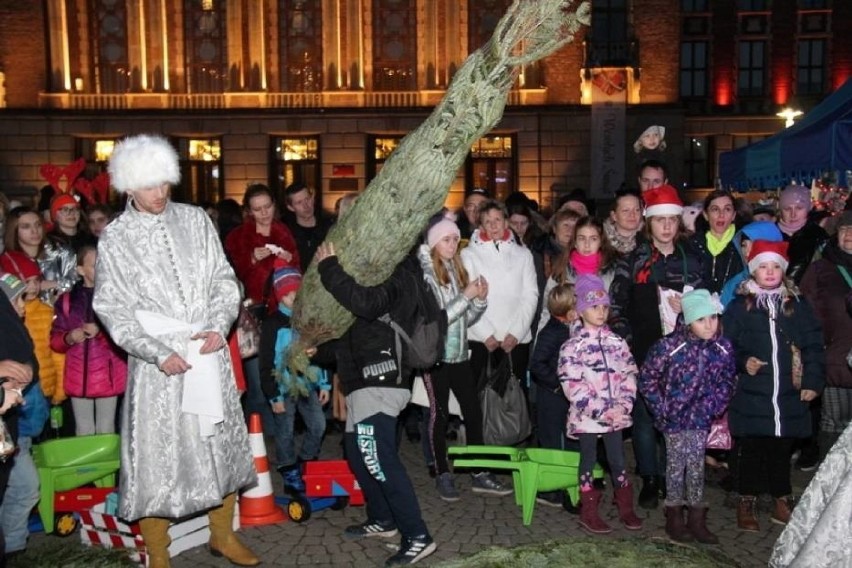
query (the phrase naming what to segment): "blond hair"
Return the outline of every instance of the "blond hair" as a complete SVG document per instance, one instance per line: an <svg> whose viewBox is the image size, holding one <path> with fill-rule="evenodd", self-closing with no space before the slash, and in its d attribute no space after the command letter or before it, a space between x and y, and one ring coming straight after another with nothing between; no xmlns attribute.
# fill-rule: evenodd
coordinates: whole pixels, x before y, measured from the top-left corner
<svg viewBox="0 0 852 568"><path fill-rule="evenodd" d="M574 291L574 285L571 283L559 283L549 292L547 300L547 307L550 314L556 317L565 317L571 311L575 309L576 305L576 297Z"/></svg>

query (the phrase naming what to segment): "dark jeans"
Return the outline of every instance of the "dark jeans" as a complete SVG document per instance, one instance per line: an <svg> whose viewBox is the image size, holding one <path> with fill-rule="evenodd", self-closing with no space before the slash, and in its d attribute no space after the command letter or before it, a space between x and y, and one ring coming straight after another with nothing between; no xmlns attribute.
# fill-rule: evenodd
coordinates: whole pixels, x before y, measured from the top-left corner
<svg viewBox="0 0 852 568"><path fill-rule="evenodd" d="M380 412L354 425L355 432L345 433L346 453L348 462L360 486L364 496L368 519L386 525L395 525L406 539L422 535L428 534L413 486L398 453L396 437L397 431L397 418Z"/></svg>
<svg viewBox="0 0 852 568"><path fill-rule="evenodd" d="M432 370L431 374L423 378L430 401L429 416L429 435L436 472L441 474L449 471L447 452L446 432L449 418L448 405L450 390L456 395L464 420L467 445L481 445L483 441L481 408L477 393L476 380L472 374L469 361L457 363L442 363Z"/></svg>
<svg viewBox="0 0 852 568"><path fill-rule="evenodd" d="M773 497L778 498L790 495L792 491L790 457L793 444L796 439L790 438L760 437L743 437L737 439L736 448L738 456L739 490L741 494L754 496L767 492Z"/></svg>
<svg viewBox="0 0 852 568"><path fill-rule="evenodd" d="M639 476L665 476L666 468L666 456L664 438L655 428L653 424L653 419L644 400L641 396L637 396L632 413L633 420L632 435L633 449Z"/></svg>
<svg viewBox="0 0 852 568"><path fill-rule="evenodd" d="M243 402L244 411L247 421L252 413L257 413L261 415L262 428L265 436L272 436L276 430L275 422L269 401L262 392L260 380L259 359L258 355L242 361L247 390Z"/></svg>
<svg viewBox="0 0 852 568"><path fill-rule="evenodd" d="M565 431L567 415L569 408L569 404L562 391L552 392L536 385L536 414L538 443L541 448L579 451L579 444L577 440L566 438Z"/></svg>

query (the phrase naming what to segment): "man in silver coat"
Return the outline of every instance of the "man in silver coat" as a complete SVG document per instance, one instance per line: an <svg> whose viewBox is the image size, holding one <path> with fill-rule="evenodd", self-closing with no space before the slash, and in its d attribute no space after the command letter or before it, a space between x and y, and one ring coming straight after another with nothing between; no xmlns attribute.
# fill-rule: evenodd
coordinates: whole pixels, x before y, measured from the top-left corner
<svg viewBox="0 0 852 568"><path fill-rule="evenodd" d="M209 510L211 552L242 566L258 565L259 559L237 539L231 528L237 490L254 482L256 475L225 338L238 313L241 296L236 278L224 254L214 227L202 208L170 202L170 188L181 180L177 153L164 138L140 135L129 137L117 145L110 159L109 171L113 188L129 194L125 212L105 229L98 246L94 308L113 340L129 354L128 381L121 421L122 443L119 516L128 520L138 520L152 567L169 567L169 520Z"/></svg>

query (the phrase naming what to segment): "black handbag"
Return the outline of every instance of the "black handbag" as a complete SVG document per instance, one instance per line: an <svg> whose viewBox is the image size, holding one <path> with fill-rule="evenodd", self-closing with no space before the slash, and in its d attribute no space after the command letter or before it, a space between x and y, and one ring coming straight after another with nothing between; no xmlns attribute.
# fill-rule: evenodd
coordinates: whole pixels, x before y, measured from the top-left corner
<svg viewBox="0 0 852 568"><path fill-rule="evenodd" d="M514 376L510 354L505 354L496 367L492 367L492 354L489 352L486 368L480 378L480 390L479 394L483 418L483 440L486 445L510 446L520 443L531 434L532 428L526 398L518 378Z"/></svg>

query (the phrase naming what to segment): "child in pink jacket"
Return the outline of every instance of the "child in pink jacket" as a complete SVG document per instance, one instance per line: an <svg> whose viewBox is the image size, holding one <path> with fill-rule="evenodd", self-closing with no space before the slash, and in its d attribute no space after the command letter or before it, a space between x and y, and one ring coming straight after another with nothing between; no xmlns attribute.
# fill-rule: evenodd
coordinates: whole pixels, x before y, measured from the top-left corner
<svg viewBox="0 0 852 568"><path fill-rule="evenodd" d="M565 395L570 403L566 432L568 436L579 440L581 454L579 471L580 477L581 504L580 526L592 534L606 534L613 530L599 517L598 508L602 495L592 484L592 471L596 460L598 439L602 437L610 466L614 491L614 500L619 512L619 518L628 530L639 530L643 524L633 510L633 491L626 472L622 430L632 425L631 413L636 395L636 378L638 370L626 342L606 325L609 312L610 299L601 278L593 275L580 275L575 283L576 309L582 319L583 327L562 345L560 352L558 375Z"/></svg>
<svg viewBox="0 0 852 568"><path fill-rule="evenodd" d="M51 333L51 348L55 351L66 354L64 373L64 389L71 400L77 435L114 433L117 399L125 390L127 371L126 356L101 329L96 320L92 306L94 287L94 270L97 254L95 247L84 246L77 254L77 271L83 279L73 289L58 298L55 307L56 314Z"/></svg>

